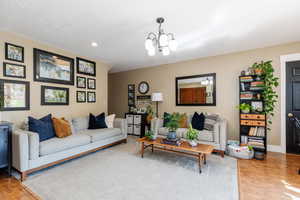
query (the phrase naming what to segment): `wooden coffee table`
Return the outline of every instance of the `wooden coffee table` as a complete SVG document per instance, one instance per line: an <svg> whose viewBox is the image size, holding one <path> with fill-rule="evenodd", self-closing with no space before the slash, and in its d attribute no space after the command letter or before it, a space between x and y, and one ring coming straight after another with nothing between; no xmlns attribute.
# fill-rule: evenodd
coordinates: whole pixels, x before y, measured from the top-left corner
<svg viewBox="0 0 300 200"><path fill-rule="evenodd" d="M141 155L142 159L144 155L144 150L149 147L151 147L152 152L156 149L166 151L182 154L197 157L198 159L199 167L199 171L201 174L201 164L202 160L206 165L206 156L211 154L215 148L211 145L203 144L199 144L195 147L190 146L187 141L182 141L181 145L179 146L171 145L167 144L163 144L162 141L163 138L158 138L155 140L148 140L146 137L136 140L141 143Z"/></svg>

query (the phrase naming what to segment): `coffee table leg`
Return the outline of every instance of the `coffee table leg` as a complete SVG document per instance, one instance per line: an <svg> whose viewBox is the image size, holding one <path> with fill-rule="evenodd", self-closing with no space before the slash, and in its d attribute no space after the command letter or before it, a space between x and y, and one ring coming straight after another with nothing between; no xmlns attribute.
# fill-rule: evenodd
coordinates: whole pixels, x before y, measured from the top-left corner
<svg viewBox="0 0 300 200"><path fill-rule="evenodd" d="M143 159L144 149L144 142L142 142L141 149L141 156Z"/></svg>
<svg viewBox="0 0 300 200"><path fill-rule="evenodd" d="M200 152L198 157L199 163L199 173L201 173L202 172L201 167L201 160L202 156Z"/></svg>
<svg viewBox="0 0 300 200"><path fill-rule="evenodd" d="M204 158L204 163L206 166L206 154L203 154Z"/></svg>
<svg viewBox="0 0 300 200"><path fill-rule="evenodd" d="M154 151L154 145L152 143L151 147L152 145L152 154Z"/></svg>

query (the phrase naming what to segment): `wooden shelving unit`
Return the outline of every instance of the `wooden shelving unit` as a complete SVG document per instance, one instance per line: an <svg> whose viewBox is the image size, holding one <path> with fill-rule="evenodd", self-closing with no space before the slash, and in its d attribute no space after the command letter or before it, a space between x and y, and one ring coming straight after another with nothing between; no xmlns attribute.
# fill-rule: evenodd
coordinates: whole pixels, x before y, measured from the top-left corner
<svg viewBox="0 0 300 200"><path fill-rule="evenodd" d="M263 81L263 77L256 75L248 75L244 76L239 76L239 86L240 90L239 94L240 104L245 103L258 109L254 110L252 108L250 113L242 113L240 110L240 143L249 145L253 147L255 151L267 152L267 129L266 124L267 126L266 116L263 111L264 111L264 102L262 96L263 89L262 87L264 83Z"/></svg>

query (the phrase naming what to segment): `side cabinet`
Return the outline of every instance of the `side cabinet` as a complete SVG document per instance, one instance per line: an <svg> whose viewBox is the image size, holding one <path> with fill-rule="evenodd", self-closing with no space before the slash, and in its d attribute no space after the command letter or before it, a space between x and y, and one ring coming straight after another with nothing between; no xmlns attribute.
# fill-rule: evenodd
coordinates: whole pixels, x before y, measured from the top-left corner
<svg viewBox="0 0 300 200"><path fill-rule="evenodd" d="M141 114L131 113L127 113L126 112L125 117L127 121L127 132L129 135L133 135L140 136L141 138L145 136L145 130L146 120L147 114Z"/></svg>
<svg viewBox="0 0 300 200"><path fill-rule="evenodd" d="M10 123L4 122L0 122L0 169L2 169L7 168L8 174L11 175L12 159L12 124Z"/></svg>

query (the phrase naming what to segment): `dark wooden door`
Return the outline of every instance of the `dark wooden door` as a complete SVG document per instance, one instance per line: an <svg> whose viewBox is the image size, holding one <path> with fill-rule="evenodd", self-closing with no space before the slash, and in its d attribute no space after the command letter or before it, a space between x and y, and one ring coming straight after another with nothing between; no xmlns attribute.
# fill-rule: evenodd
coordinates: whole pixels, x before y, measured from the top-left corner
<svg viewBox="0 0 300 200"><path fill-rule="evenodd" d="M287 153L293 153L300 154L300 129L298 129L295 125L295 121L291 119L295 118L296 116L299 120L300 118L300 61L295 61L291 62L286 62L287 67L286 80L286 110L287 114L286 119L286 149Z"/></svg>

